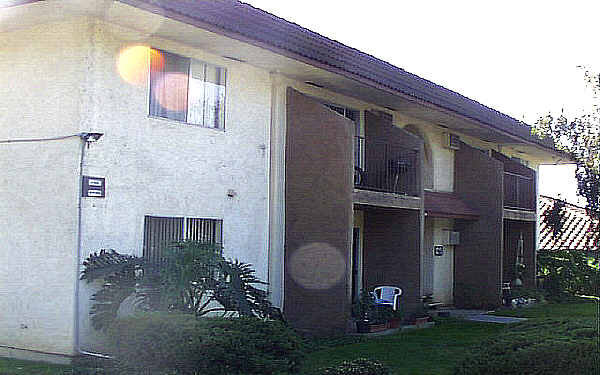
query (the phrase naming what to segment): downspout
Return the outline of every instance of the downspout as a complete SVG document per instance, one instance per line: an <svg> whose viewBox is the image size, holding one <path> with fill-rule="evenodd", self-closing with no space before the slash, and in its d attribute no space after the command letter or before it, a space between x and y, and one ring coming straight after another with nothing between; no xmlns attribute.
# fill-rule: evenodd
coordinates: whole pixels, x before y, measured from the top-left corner
<svg viewBox="0 0 600 375"><path fill-rule="evenodd" d="M41 142L56 141L77 137L82 140L81 146L79 168L79 177L77 225L76 263L75 268L75 277L74 309L75 324L74 327L74 351L80 354L92 355L104 358L110 358L104 355L82 351L79 346L79 276L81 259L82 237L82 201L83 167L85 151L85 147L90 143L98 141L103 135L103 133L83 132L80 133L62 136L41 138L9 139L0 140L0 144Z"/></svg>
<svg viewBox="0 0 600 375"><path fill-rule="evenodd" d="M78 197L77 220L77 240L76 251L75 274L75 285L74 302L73 306L74 310L74 348L76 353L80 351L79 344L79 279L81 259L82 237L82 208L83 176L83 168L85 149L88 144L88 138L82 135L81 138L81 145L79 167L79 182Z"/></svg>
<svg viewBox="0 0 600 375"><path fill-rule="evenodd" d="M78 202L77 225L77 245L76 249L75 282L74 313L75 318L74 333L74 347L77 354L82 354L107 359L112 357L103 354L90 352L82 350L80 346L80 327L79 320L80 316L79 311L79 279L81 261L82 245L82 221L83 175L83 166L85 158L85 149L91 143L98 141L102 137L103 133L79 133L82 141L81 146L79 168L79 189Z"/></svg>

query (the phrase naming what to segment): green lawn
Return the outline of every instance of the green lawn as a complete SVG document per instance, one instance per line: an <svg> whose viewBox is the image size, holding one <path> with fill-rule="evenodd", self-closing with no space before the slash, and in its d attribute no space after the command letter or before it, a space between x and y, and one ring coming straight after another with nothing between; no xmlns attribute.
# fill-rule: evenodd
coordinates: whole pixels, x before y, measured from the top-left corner
<svg viewBox="0 0 600 375"><path fill-rule="evenodd" d="M377 360L390 367L394 374L451 374L455 366L465 358L471 349L478 349L484 341L507 333L515 325L505 325L459 321L451 319L441 319L434 328L406 332L394 335L369 338L353 344L340 345L322 349L310 354L303 368L303 374L317 374L316 369L337 364L345 360L350 360L361 357ZM507 310L499 312L495 315L526 317L529 321L517 329L524 329L529 326L534 333L536 322L545 322L549 319L571 320L576 321L597 319L597 301L590 299L580 299L578 303L562 304L547 304L516 310Z"/></svg>
<svg viewBox="0 0 600 375"><path fill-rule="evenodd" d="M576 303L564 303L560 304L556 303L540 304L530 307L512 310L513 309L496 311L493 315L523 317L532 319L551 318L593 318L598 317L598 300L592 297L593 298L578 298Z"/></svg>
<svg viewBox="0 0 600 375"><path fill-rule="evenodd" d="M314 341L314 350L308 356L302 370L302 374L316 374L317 369L360 357L378 360L391 368L394 374L451 374L455 366L463 360L472 349L477 349L486 340L504 335L515 326L461 321L449 318L439 320L434 328L405 331L394 335L370 337L345 337L337 339ZM575 322L580 320L595 321L598 317L598 301L591 299L581 299L578 303L562 304L548 304L516 310L499 311L496 315L529 317L529 327L523 326L522 330L535 331L534 324L552 319L566 320ZM67 366L60 366L4 359L0 359L0 375L31 374L57 375L72 374L72 370Z"/></svg>
<svg viewBox="0 0 600 375"><path fill-rule="evenodd" d="M24 361L0 358L0 375L28 375L33 374L38 375L58 375L69 374L71 373L70 366L66 366L54 365L43 363Z"/></svg>
<svg viewBox="0 0 600 375"><path fill-rule="evenodd" d="M316 369L336 364L346 360L350 360L361 357L377 360L390 367L398 374L448 374L467 349L479 343L484 339L492 337L505 327L499 324L467 322L450 319L442 319L432 328L407 331L393 335L375 337L366 339L359 343L332 347L314 352L309 355L303 369L302 374L313 374Z"/></svg>

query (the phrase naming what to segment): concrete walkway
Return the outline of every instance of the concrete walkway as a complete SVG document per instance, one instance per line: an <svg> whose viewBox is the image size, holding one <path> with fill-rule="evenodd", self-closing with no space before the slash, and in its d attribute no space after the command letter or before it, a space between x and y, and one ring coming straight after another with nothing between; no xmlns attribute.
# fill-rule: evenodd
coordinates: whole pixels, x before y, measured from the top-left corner
<svg viewBox="0 0 600 375"><path fill-rule="evenodd" d="M472 321L483 322L506 324L516 323L528 320L527 318L505 317L501 316L487 315L494 311L478 310L473 310L451 309L440 309L437 314L445 312L449 313L450 317Z"/></svg>

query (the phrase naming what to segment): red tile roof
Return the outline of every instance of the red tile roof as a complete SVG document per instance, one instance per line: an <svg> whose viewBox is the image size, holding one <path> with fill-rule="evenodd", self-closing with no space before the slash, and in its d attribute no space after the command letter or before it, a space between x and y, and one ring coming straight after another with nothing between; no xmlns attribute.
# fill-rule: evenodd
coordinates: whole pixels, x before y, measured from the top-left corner
<svg viewBox="0 0 600 375"><path fill-rule="evenodd" d="M437 192L425 191L424 202L426 213L430 216L435 217L458 218L475 220L479 217L479 213L470 207L453 193Z"/></svg>
<svg viewBox="0 0 600 375"><path fill-rule="evenodd" d="M587 213L585 208L568 203L565 204L565 220L562 233L556 238L553 237L551 228L542 220L540 220L540 235L539 248L549 250L560 250L577 249L589 251L597 251L598 247L588 235L588 230L593 221ZM546 211L551 209L557 199L546 196L540 196L539 203L539 213L541 219Z"/></svg>

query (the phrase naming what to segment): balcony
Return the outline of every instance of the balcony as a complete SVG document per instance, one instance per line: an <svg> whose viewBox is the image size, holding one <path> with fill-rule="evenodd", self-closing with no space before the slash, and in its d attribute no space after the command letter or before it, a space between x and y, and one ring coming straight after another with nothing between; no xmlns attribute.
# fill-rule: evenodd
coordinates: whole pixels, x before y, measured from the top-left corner
<svg viewBox="0 0 600 375"><path fill-rule="evenodd" d="M355 137L354 148L355 173L354 178L354 182L355 188L366 190L381 192L386 192L411 196L419 196L417 178L417 160L418 152L411 149L394 146L385 142L369 142L371 148L367 154L365 148L365 139L362 137Z"/></svg>
<svg viewBox="0 0 600 375"><path fill-rule="evenodd" d="M505 171L504 174L504 206L507 208L534 211L535 209L535 182L533 178Z"/></svg>

